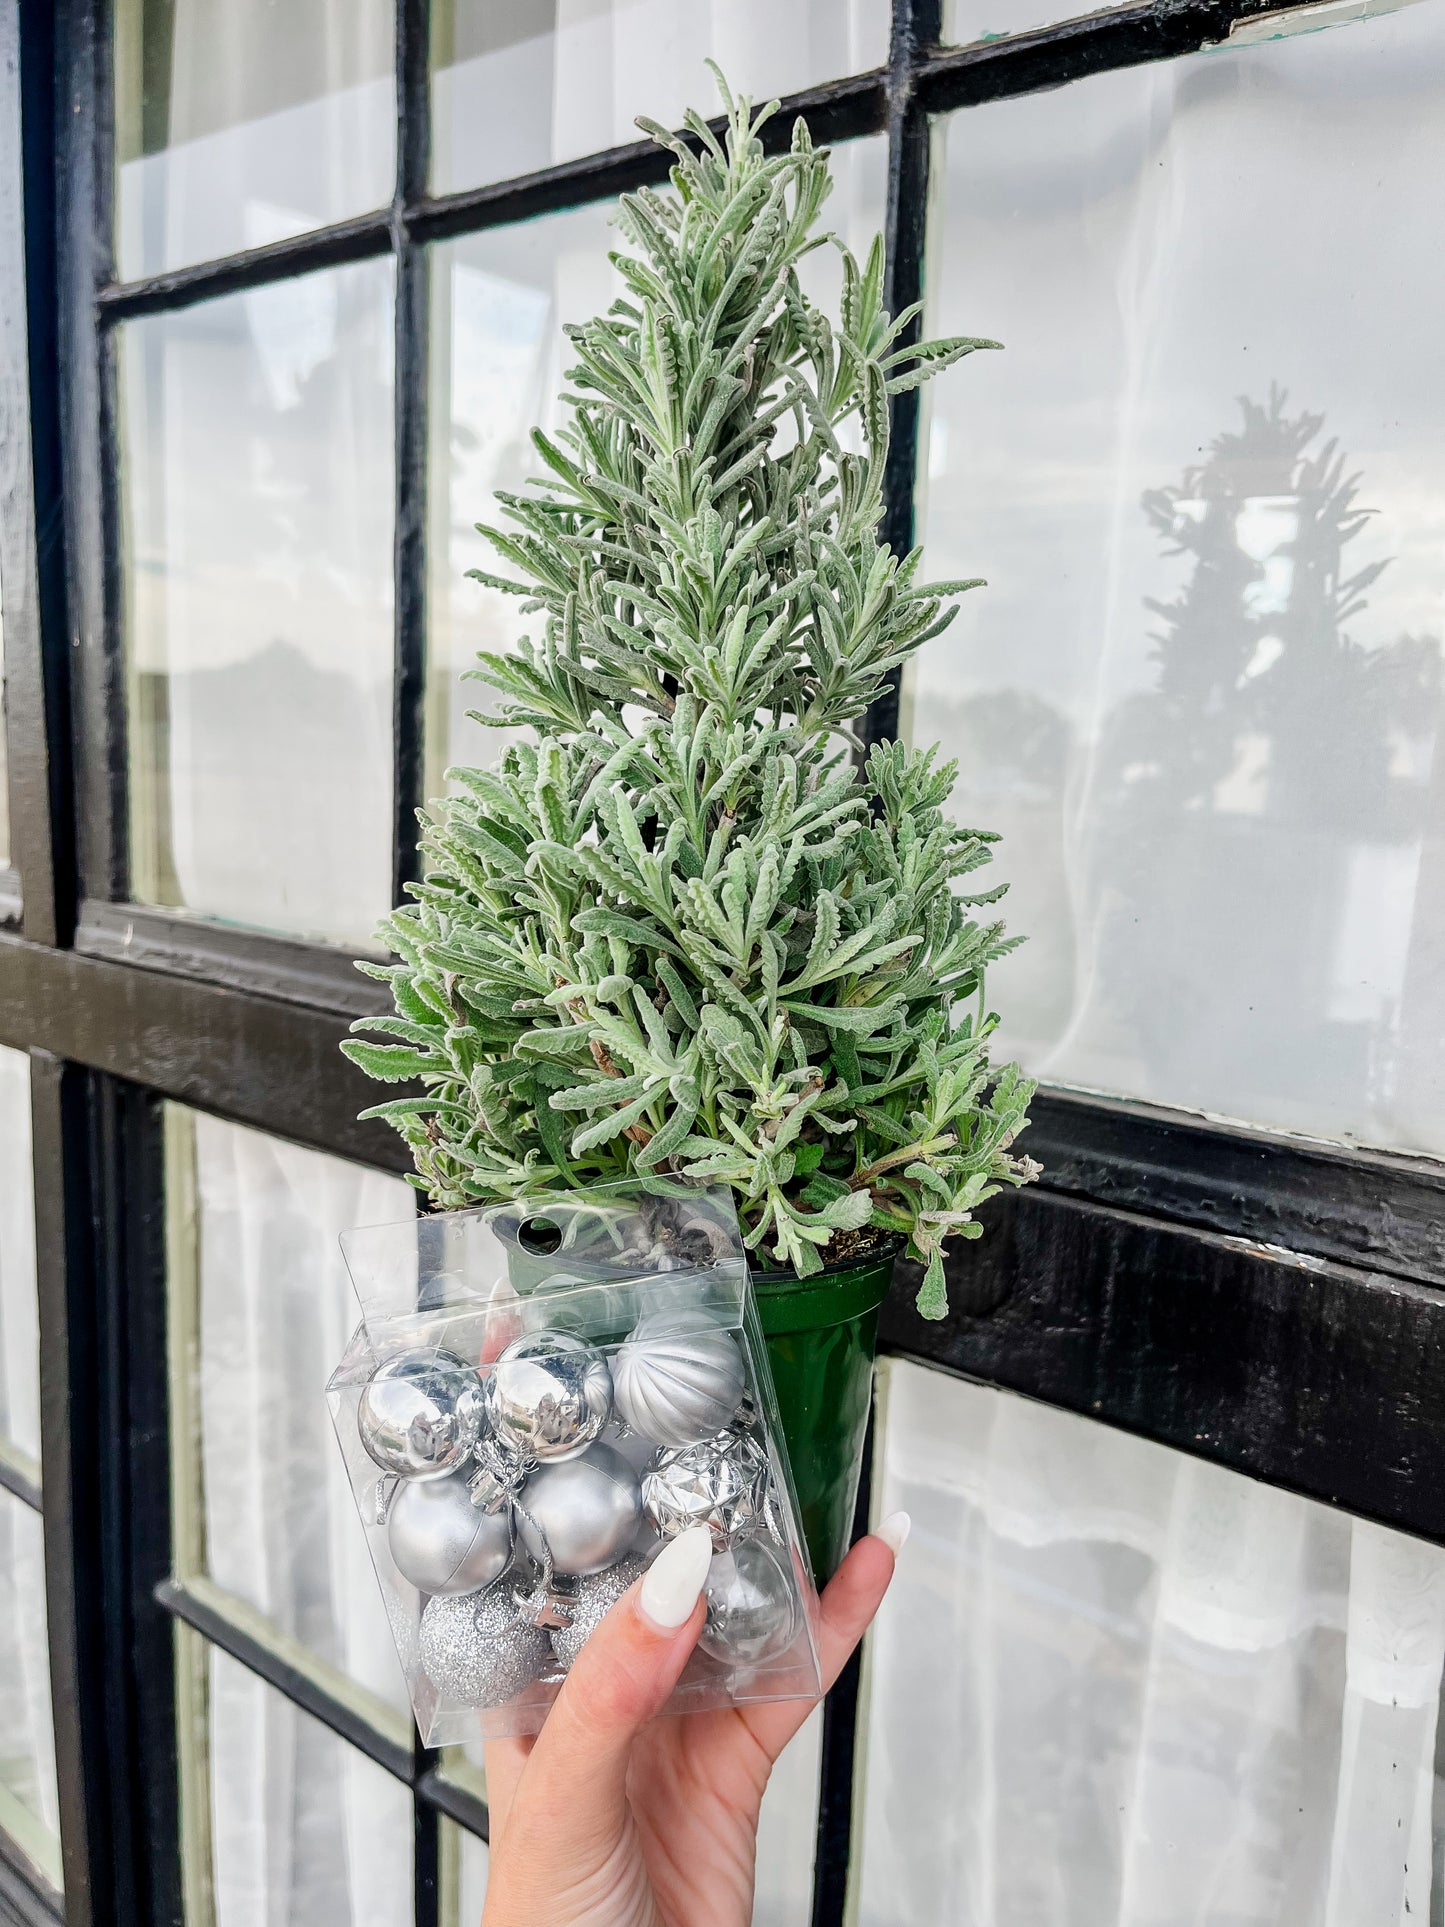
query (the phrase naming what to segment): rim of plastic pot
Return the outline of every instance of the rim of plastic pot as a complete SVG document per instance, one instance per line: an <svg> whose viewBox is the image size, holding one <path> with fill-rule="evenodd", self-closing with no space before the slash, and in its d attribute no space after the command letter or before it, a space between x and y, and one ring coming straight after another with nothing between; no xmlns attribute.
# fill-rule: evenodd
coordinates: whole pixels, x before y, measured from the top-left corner
<svg viewBox="0 0 1445 1927"><path fill-rule="evenodd" d="M879 1308L893 1281L895 1263L905 1244L901 1237L889 1235L865 1252L835 1263L802 1280L792 1271L750 1271L760 1320L765 1335L840 1324Z"/></svg>

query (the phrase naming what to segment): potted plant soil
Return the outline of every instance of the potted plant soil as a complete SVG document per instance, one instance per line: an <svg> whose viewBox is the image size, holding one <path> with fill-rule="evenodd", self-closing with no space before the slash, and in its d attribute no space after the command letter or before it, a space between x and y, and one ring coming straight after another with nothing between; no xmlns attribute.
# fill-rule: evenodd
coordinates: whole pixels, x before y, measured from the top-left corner
<svg viewBox="0 0 1445 1927"><path fill-rule="evenodd" d="M486 529L504 568L480 579L517 596L530 633L471 672L501 696L486 722L524 728L493 767L449 772L456 791L424 812L425 877L380 932L398 962L359 967L391 983L397 1014L356 1025L392 1039L343 1046L368 1074L422 1087L374 1108L411 1146L418 1186L439 1210L600 1186L649 1173L731 1185L754 1263L756 1291L814 1564L825 1579L846 1549L869 1399L878 1310L902 1251L924 1263L920 1312L945 1315L944 1241L980 1236L983 1201L1037 1169L1012 1151L1032 1088L1014 1066L990 1067L984 969L1007 947L1001 924L972 915L1001 892L962 893L956 885L989 860L991 837L955 827L945 812L955 770L929 750L859 743L855 722L916 649L947 626L960 583L922 583L919 552L900 558L879 542L890 398L988 343L961 338L900 347L910 315L885 313L881 243L861 266L822 226L830 169L800 120L785 153L764 154L758 115L725 94L729 122L722 142L693 114L682 137L642 124L677 155L669 191L640 190L619 204L621 296L606 314L573 328L567 427L534 440L542 474L522 493L500 497L508 527ZM841 252L841 312L827 315L799 287L798 263L821 244ZM605 1217L579 1265L607 1265Z"/></svg>

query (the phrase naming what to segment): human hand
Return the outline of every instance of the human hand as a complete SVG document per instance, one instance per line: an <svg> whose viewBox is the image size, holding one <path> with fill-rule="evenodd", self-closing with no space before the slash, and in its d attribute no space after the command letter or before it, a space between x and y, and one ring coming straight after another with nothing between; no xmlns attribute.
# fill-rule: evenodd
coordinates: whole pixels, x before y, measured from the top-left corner
<svg viewBox="0 0 1445 1927"><path fill-rule="evenodd" d="M747 1927L752 1918L757 1825L761 1801L773 1764L812 1709L809 1702L781 1702L655 1719L687 1662L704 1623L702 1591L711 1555L710 1534L697 1526L672 1541L587 1640L537 1738L491 1742L486 1755L492 1852L482 1927ZM821 1597L820 1659L824 1689L830 1688L878 1609L908 1531L908 1514L896 1513L854 1547Z"/></svg>

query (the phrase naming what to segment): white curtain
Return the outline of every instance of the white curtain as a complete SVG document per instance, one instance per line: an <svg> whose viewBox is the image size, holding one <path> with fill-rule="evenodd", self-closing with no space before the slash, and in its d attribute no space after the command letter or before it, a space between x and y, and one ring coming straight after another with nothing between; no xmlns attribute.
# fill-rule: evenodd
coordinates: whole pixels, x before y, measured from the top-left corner
<svg viewBox="0 0 1445 1927"><path fill-rule="evenodd" d="M1445 1552L1050 1407L896 1362L887 1369L879 1511L906 1505L916 1525L870 1648L859 1899L861 1927L1349 1927L1407 1927L1430 1918L1434 1757L1445 1643Z"/></svg>
<svg viewBox="0 0 1445 1927"><path fill-rule="evenodd" d="M0 1047L0 1436L10 1448L38 1467L40 1451L38 1343L29 1063L26 1053Z"/></svg>
<svg viewBox="0 0 1445 1927"><path fill-rule="evenodd" d="M200 1284L197 1405L209 1577L265 1615L279 1630L395 1708L409 1709L389 1629L322 1391L359 1317L336 1240L352 1224L389 1222L411 1214L414 1193L400 1181L198 1114L194 1116ZM300 1919L390 1927L410 1911L410 1803L405 1788L238 1665L216 1653L210 1667L211 1820L219 1927L286 1927Z"/></svg>

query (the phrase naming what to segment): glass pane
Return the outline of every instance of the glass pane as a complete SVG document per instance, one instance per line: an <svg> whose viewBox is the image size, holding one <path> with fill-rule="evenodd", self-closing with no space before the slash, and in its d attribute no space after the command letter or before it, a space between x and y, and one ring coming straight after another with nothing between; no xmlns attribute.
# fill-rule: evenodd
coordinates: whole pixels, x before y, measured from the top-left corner
<svg viewBox="0 0 1445 1927"><path fill-rule="evenodd" d="M758 1836L757 1867L753 1927L802 1927L810 1920L817 1827L823 1708L818 1706L789 1745L774 1770L763 1800Z"/></svg>
<svg viewBox="0 0 1445 1927"><path fill-rule="evenodd" d="M177 1441L177 1567L182 1577L204 1574L314 1656L411 1720L393 1641L322 1389L360 1316L336 1241L353 1224L393 1222L411 1214L415 1193L400 1181L214 1118L172 1107L169 1113L168 1196Z"/></svg>
<svg viewBox="0 0 1445 1927"><path fill-rule="evenodd" d="M8 867L11 859L9 824L7 719L3 667L3 584L0 584L0 869Z"/></svg>
<svg viewBox="0 0 1445 1927"><path fill-rule="evenodd" d="M61 1883L58 1810L54 1759L46 1613L42 1517L11 1494L0 1490L0 1826L55 1888Z"/></svg>
<svg viewBox="0 0 1445 1927"><path fill-rule="evenodd" d="M496 734L467 721L467 711L489 707L489 690L460 679L479 649L502 650L525 625L514 600L465 578L472 567L498 568L497 558L474 525L498 519L492 491L515 488L542 468L529 439L533 426L556 426L556 399L572 357L561 327L605 310L620 288L607 256L617 244L609 201L439 244L431 250L432 455L429 482L430 544L427 794L439 794L448 763L488 763L502 747ZM829 220L855 251L864 250L883 220L886 143L870 137L834 149L835 184ZM814 298L836 301L839 276L832 250L808 257L806 278Z"/></svg>
<svg viewBox="0 0 1445 1927"><path fill-rule="evenodd" d="M946 43L968 43L997 40L1037 28L1107 10L1107 5L1080 4L1078 0L944 0L942 40Z"/></svg>
<svg viewBox="0 0 1445 1927"><path fill-rule="evenodd" d="M1079 1927L1196 1927L1197 1923L1403 1922L1432 1915L1432 1803L1445 1794L1434 1765L1445 1640L1445 1552L1073 1415L894 1361L887 1366L878 1511L908 1507L915 1529L870 1643L866 1760L863 1764L860 1927L1033 1927L1044 1921Z"/></svg>
<svg viewBox="0 0 1445 1927"><path fill-rule="evenodd" d="M24 1052L0 1048L0 1447L38 1479L40 1450L38 1324L31 1128L29 1059Z"/></svg>
<svg viewBox="0 0 1445 1927"><path fill-rule="evenodd" d="M294 934L359 944L390 906L392 757L393 271L388 261L330 270L127 324L122 331L126 605L133 887L136 898Z"/></svg>
<svg viewBox="0 0 1445 1927"><path fill-rule="evenodd" d="M330 1927L394 1927L413 1918L412 1802L408 1788L219 1649L178 1623L178 1668L200 1687L182 1724L183 1837L188 1841L187 1918L192 1927L293 1927L302 1921Z"/></svg>
<svg viewBox="0 0 1445 1927"><path fill-rule="evenodd" d="M443 1927L479 1927L486 1893L489 1859L488 1843L443 1817L441 1822L442 1892L440 1913Z"/></svg>
<svg viewBox="0 0 1445 1927"><path fill-rule="evenodd" d="M793 0L782 8L768 0L717 0L701 6L662 0L438 0L432 11L433 175L440 192L498 181L640 139L637 115L675 126L689 106L711 116L719 106L707 57L718 61L733 90L763 101L887 63L889 7L886 0Z"/></svg>
<svg viewBox="0 0 1445 1927"><path fill-rule="evenodd" d="M343 7L321 0L117 0L114 30L118 269L127 280L266 244L390 203L395 177L394 27L391 0L351 0Z"/></svg>
<svg viewBox="0 0 1445 1927"><path fill-rule="evenodd" d="M914 730L961 758L957 815L1001 832L1006 916L1029 940L989 986L1008 1023L1003 1042L1044 1078L1334 1137L1440 1152L1445 1145L1445 758L1439 751L1445 591L1445 409L1432 316L1445 298L1445 254L1414 242L1445 162L1445 86L1438 7L1420 6L1368 22L1116 73L949 120L933 274L941 328L1002 339L1007 352L976 357L937 383L923 531L932 574L989 577L919 664L913 687Z"/></svg>

